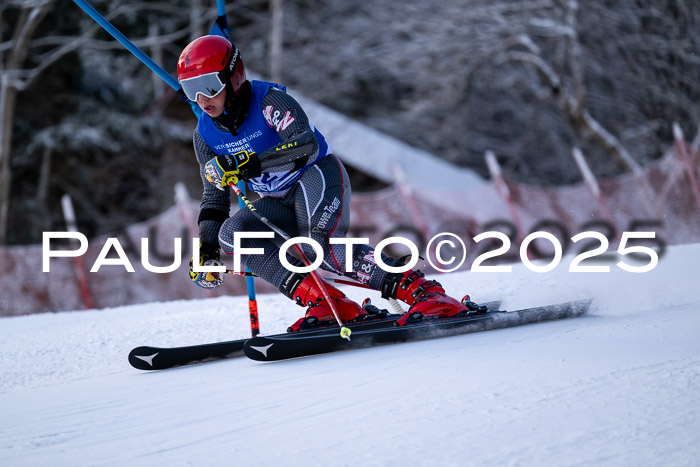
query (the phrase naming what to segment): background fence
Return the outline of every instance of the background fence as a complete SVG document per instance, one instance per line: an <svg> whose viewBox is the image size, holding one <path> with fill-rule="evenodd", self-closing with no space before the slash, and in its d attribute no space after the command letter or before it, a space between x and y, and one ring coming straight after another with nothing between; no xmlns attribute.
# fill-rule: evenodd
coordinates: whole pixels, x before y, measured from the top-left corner
<svg viewBox="0 0 700 467"><path fill-rule="evenodd" d="M369 237L372 244L394 235L410 238L424 250L427 240L437 233L446 232L454 233L466 242L468 255L462 269L468 269L476 255L495 247L470 240L481 231L499 230L510 236L514 243L510 251L494 261L517 261L518 244L527 233L544 230L554 233L568 251L572 253L570 237L582 231L598 230L608 237L613 249L623 230L655 231L658 239L650 243L663 253L663 245L696 242L700 240L700 196L696 193L700 155L696 145L689 145L679 138L674 147L662 158L639 173L597 182L589 180L573 186L546 188L510 183L495 176L491 183L462 187L436 197L433 193L407 189L399 182L379 192L354 194L351 207L352 225L349 235ZM213 291L205 291L191 284L187 272L199 202L180 197L178 204L148 221L130 226L116 235L135 271L128 273L123 266L105 265L97 272L85 274L86 282L81 284L78 263L72 258L51 258L50 273L42 272L42 245L0 247L0 316L11 316L41 312L111 307L137 303L247 293L243 278L227 277L224 285ZM141 238L149 238L150 263L158 267L173 264L175 238L182 238L182 264L173 273L157 274L147 271L141 264ZM90 238L88 250L81 258L86 271L92 267L108 237ZM262 293L275 291L271 286L257 279L257 290ZM534 249L533 255L548 254L546 243Z"/></svg>

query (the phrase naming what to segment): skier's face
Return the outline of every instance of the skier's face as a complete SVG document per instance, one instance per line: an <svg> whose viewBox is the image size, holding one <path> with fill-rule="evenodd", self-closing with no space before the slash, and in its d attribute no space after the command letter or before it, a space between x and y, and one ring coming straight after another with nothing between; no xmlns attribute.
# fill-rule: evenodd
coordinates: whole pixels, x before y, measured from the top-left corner
<svg viewBox="0 0 700 467"><path fill-rule="evenodd" d="M220 93L213 97L209 98L200 93L197 96L197 103L201 109L205 112L211 117L216 117L220 116L223 112L226 98L226 91L224 88Z"/></svg>

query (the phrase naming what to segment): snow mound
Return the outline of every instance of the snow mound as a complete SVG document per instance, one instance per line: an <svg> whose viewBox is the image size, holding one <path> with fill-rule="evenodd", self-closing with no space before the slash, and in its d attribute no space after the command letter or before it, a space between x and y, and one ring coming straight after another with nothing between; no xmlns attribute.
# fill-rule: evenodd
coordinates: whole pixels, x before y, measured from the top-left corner
<svg viewBox="0 0 700 467"><path fill-rule="evenodd" d="M272 364L237 359L154 373L139 372L128 365L126 355L138 345L186 345L248 336L247 297L231 297L139 305L101 310L35 315L0 319L0 456L3 465L381 465L696 465L700 452L700 308L697 266L700 262L700 244L670 247L653 272L634 274L612 267L610 273L569 273L563 265L549 273L538 274L516 265L512 273L456 273L435 277L456 297L468 292L476 301L503 300L503 308L510 309L594 296L595 300L589 315L580 318L462 336L319 356ZM303 312L279 294L258 296L262 333L280 333ZM360 301L368 295L364 290L345 288L346 294ZM382 304L377 294L370 294L376 304Z"/></svg>

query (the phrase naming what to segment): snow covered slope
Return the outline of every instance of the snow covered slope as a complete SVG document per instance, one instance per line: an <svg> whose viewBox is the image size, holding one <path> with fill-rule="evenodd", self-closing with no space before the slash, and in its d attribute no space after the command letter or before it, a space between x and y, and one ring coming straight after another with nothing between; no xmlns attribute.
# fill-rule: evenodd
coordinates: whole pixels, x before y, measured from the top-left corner
<svg viewBox="0 0 700 467"><path fill-rule="evenodd" d="M245 337L249 334L246 299L234 297L164 303L94 311L36 315L0 319L0 466L166 465L597 465L699 465L700 445L700 244L670 248L654 271L640 275L624 272L577 274L566 272L565 262L553 272L538 275L517 265L512 273L491 274L458 273L437 278L456 296L469 291L477 302L503 298L505 309L592 296L596 298L589 317L267 364L238 359L154 373L141 372L130 368L125 357L135 345L182 345ZM303 311L278 295L259 297L263 333L281 332ZM355 299L365 298L364 290L344 289Z"/></svg>

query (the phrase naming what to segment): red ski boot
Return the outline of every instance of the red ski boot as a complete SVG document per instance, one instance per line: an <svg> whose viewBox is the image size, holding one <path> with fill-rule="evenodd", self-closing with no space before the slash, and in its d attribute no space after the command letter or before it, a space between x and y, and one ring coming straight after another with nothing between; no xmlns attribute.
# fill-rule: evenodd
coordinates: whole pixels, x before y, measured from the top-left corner
<svg viewBox="0 0 700 467"><path fill-rule="evenodd" d="M287 277L280 290L295 301L301 306L309 306L306 315L298 320L288 328L288 332L296 332L302 330L315 328L321 326L338 325L331 308L317 283L312 276L293 273ZM366 318L368 314L360 305L347 298L341 291L324 281L325 287L333 302L343 324L360 321Z"/></svg>
<svg viewBox="0 0 700 467"><path fill-rule="evenodd" d="M433 280L426 280L422 272L410 270L402 274L392 272L386 276L382 289L382 297L387 298L393 298L398 299L410 305L409 310L397 320L396 325L402 326L408 323L420 321L425 318L449 318L459 314L473 312L477 305L470 301L467 295L462 303L451 297L447 296L441 284Z"/></svg>

